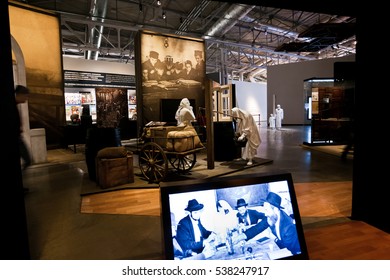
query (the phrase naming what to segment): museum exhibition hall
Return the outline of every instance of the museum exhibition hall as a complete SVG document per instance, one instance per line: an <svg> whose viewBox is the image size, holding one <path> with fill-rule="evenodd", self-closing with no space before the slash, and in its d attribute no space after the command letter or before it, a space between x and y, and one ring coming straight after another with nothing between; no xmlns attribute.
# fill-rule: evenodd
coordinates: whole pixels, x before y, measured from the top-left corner
<svg viewBox="0 0 390 280"><path fill-rule="evenodd" d="M286 4L282 1L205 1L108 0L44 1L11 1L1 3L1 37L10 39L1 49L1 63L6 74L2 77L1 111L4 117L4 187L3 201L2 260L136 260L205 259L210 260L277 259L332 260L390 260L390 226L387 218L386 179L381 171L370 171L379 161L379 153L371 151L378 137L368 140L368 129L382 120L380 73L374 65L369 30L375 24L354 6L338 5L336 1L315 5L307 1ZM17 84L29 89L28 101L15 106L14 90ZM31 158L31 165L24 169L19 149L20 135L27 145ZM372 125L371 114L377 115Z"/></svg>

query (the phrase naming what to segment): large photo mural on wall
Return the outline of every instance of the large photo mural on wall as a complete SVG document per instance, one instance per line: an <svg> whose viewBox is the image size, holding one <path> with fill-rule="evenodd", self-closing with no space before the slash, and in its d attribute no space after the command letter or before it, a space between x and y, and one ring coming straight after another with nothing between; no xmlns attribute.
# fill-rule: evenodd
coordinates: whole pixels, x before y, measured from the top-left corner
<svg viewBox="0 0 390 280"><path fill-rule="evenodd" d="M9 4L10 26L10 31L15 43L21 51L18 57L15 54L15 49L13 49L14 83L25 85L29 88L30 94L27 112L28 116L29 129L41 128L45 129L46 142L47 146L58 146L62 140L62 127L65 123L65 114L63 85L60 25L59 16L54 13L28 6L10 2ZM29 135L29 131L26 131L27 142L30 143Z"/></svg>
<svg viewBox="0 0 390 280"><path fill-rule="evenodd" d="M101 88L96 88L96 103L97 123L98 127L118 127L118 126L122 118L128 118L127 92L127 89L123 88L115 88L103 87Z"/></svg>
<svg viewBox="0 0 390 280"><path fill-rule="evenodd" d="M185 97L193 101L194 114L198 113L198 107L204 107L204 98L205 60L204 41L191 38L176 37L171 35L151 33L143 31L139 35L139 49L138 61L136 69L137 73L137 77L142 77L142 81L137 82L138 87L137 92L138 98L142 103L140 110L143 124L153 121L161 121L172 125L176 109L179 105L181 99Z"/></svg>

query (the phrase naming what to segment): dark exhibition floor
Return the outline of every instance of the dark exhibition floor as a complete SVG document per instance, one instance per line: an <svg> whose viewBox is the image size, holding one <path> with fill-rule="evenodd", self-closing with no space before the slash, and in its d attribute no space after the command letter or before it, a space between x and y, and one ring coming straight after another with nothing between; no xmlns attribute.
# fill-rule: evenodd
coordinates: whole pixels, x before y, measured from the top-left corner
<svg viewBox="0 0 390 280"><path fill-rule="evenodd" d="M25 187L30 189L25 198L31 258L36 260L101 259L161 259L162 246L160 217L152 215L85 214L80 211L83 190L86 184L94 184L94 182L89 182L83 149L79 148L75 154L71 149L63 150L48 150L48 163L34 165L26 171L23 178ZM310 134L310 126L286 126L279 131L266 128L260 128L262 142L258 150L258 157L272 160L270 163L256 166L235 172L235 174L242 174L275 171L281 170L291 172L295 183L324 182L341 182L352 181L352 159L341 160L336 147L327 151L303 147L302 143L307 141ZM146 187L137 184L139 171L135 167L136 181L131 187ZM218 165L223 163L216 163L216 169L206 171L209 175L218 172ZM200 167L203 161L199 160L196 167ZM194 177L202 173L192 172ZM136 155L134 155L134 164L137 165ZM305 217L301 217L305 226Z"/></svg>

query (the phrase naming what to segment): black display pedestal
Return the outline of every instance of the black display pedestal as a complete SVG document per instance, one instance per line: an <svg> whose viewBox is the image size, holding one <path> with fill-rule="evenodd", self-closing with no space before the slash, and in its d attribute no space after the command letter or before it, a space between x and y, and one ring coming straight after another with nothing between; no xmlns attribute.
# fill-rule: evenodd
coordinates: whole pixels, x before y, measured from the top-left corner
<svg viewBox="0 0 390 280"><path fill-rule="evenodd" d="M126 140L136 138L138 137L137 121L135 120L130 120L130 119L126 117L127 118L122 118L119 123L120 134L121 140Z"/></svg>
<svg viewBox="0 0 390 280"><path fill-rule="evenodd" d="M235 134L233 121L228 122L213 122L214 130L214 155L215 161L230 161L236 158L241 157L241 148L236 146L233 139Z"/></svg>
<svg viewBox="0 0 390 280"><path fill-rule="evenodd" d="M117 147L121 146L120 132L118 128L99 128L93 125L87 132L85 150L85 154L87 167L90 180L96 181L96 166L95 159L98 152L100 150L107 147Z"/></svg>

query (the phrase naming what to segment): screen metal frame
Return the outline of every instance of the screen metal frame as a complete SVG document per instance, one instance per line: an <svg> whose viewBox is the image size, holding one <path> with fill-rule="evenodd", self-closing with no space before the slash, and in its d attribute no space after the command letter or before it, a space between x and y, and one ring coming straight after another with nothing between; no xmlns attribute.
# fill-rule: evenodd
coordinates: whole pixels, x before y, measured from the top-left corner
<svg viewBox="0 0 390 280"><path fill-rule="evenodd" d="M252 174L238 175L223 177L217 177L206 179L198 179L170 182L160 182L161 223L162 229L163 255L165 259L172 260L174 259L174 252L172 238L172 230L170 195L174 194L187 193L209 190L214 190L226 188L238 188L250 185L262 184L283 181L287 182L291 203L292 211L294 215L297 233L301 250L300 254L289 256L281 259L308 260L309 258L302 223L291 173L261 173L257 174Z"/></svg>

